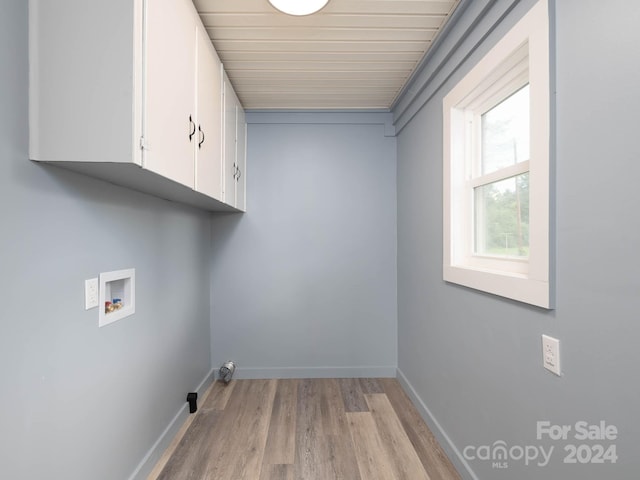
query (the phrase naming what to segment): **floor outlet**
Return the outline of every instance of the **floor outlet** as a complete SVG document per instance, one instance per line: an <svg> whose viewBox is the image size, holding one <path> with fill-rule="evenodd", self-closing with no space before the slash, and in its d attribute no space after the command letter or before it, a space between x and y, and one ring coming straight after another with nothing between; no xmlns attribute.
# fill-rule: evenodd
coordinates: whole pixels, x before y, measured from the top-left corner
<svg viewBox="0 0 640 480"><path fill-rule="evenodd" d="M559 344L559 340L555 338L546 335L542 335L543 359L543 366L553 373L559 376L561 375L560 364Z"/></svg>
<svg viewBox="0 0 640 480"><path fill-rule="evenodd" d="M99 287L98 278L91 279L85 280L85 310L93 308L98 307L99 303Z"/></svg>

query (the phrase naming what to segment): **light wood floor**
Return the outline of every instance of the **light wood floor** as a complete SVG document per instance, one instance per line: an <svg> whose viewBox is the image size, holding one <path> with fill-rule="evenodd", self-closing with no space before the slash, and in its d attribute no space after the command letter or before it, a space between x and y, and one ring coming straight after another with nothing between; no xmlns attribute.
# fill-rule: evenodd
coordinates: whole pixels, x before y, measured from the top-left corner
<svg viewBox="0 0 640 480"><path fill-rule="evenodd" d="M458 474L395 379L306 379L302 380L234 380L228 386L216 381L196 413L190 417L188 426L156 467L148 480L451 480L460 480Z"/></svg>

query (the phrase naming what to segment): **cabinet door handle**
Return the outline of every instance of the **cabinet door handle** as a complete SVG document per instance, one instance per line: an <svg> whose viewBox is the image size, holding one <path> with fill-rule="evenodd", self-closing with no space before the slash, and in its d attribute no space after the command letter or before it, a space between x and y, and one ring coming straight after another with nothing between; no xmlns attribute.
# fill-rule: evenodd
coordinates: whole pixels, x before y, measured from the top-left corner
<svg viewBox="0 0 640 480"><path fill-rule="evenodd" d="M192 117L190 114L189 117L190 128L189 139L190 143L192 140L193 135L194 135L196 130L196 126L192 119Z"/></svg>
<svg viewBox="0 0 640 480"><path fill-rule="evenodd" d="M201 135L201 139L198 144L198 149L200 149L205 140L205 135L203 129L202 131L200 124L198 127L198 131L199 131Z"/></svg>
<svg viewBox="0 0 640 480"><path fill-rule="evenodd" d="M234 172L233 176L234 180L237 180L237 173L238 171L237 164L235 163L233 164Z"/></svg>
<svg viewBox="0 0 640 480"><path fill-rule="evenodd" d="M240 180L242 174L241 170L237 167L237 176L236 180Z"/></svg>

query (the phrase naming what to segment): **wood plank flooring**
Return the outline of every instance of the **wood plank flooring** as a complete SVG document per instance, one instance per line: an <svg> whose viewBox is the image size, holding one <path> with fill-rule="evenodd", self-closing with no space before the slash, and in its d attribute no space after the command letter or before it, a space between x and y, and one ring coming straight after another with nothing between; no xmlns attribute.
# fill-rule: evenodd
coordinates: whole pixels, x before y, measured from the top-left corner
<svg viewBox="0 0 640 480"><path fill-rule="evenodd" d="M395 379L287 379L283 380L234 380L228 385L217 382L211 387L197 413L190 417L189 423L147 479L154 480L460 480L459 476L411 402Z"/></svg>

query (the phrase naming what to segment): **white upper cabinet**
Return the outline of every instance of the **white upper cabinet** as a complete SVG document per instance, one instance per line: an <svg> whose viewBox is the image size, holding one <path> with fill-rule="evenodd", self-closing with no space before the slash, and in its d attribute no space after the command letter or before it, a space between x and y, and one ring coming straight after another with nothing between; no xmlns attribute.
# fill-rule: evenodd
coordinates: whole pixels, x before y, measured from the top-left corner
<svg viewBox="0 0 640 480"><path fill-rule="evenodd" d="M224 119L224 144L223 148L224 174L224 200L226 204L235 205L236 178L237 176L236 151L236 117L237 113L236 98L235 92L231 89L229 81L225 73L223 83Z"/></svg>
<svg viewBox="0 0 640 480"><path fill-rule="evenodd" d="M245 113L226 75L225 74L223 87L224 97L224 202L242 211L246 210L246 197L245 193L246 177L246 126Z"/></svg>
<svg viewBox="0 0 640 480"><path fill-rule="evenodd" d="M222 150L223 145L222 134L222 121L223 117L222 102L222 65L216 53L204 28L198 27L197 33L197 141L194 145L195 149L195 164L196 170L195 187L197 191L218 199L222 199L222 185L223 173Z"/></svg>
<svg viewBox="0 0 640 480"><path fill-rule="evenodd" d="M193 189L195 176L193 156L193 145L197 142L196 121L196 85L194 78L196 71L196 25L189 0L155 0L147 2L146 15L146 60L143 128L144 144L142 164L145 168Z"/></svg>
<svg viewBox="0 0 640 480"><path fill-rule="evenodd" d="M111 0L107 2L88 2L84 0L29 0L30 32L30 159L52 163L160 197L193 205L210 210L238 211L234 203L230 206L223 203L223 140L222 65L190 0Z"/></svg>
<svg viewBox="0 0 640 480"><path fill-rule="evenodd" d="M235 207L242 211L246 211L246 196L245 192L246 188L246 134L247 130L245 114L244 110L238 101L237 107L236 126L236 162L238 170L236 177L236 192Z"/></svg>
<svg viewBox="0 0 640 480"><path fill-rule="evenodd" d="M117 0L108 2L88 2L81 0L29 0L29 62L30 158L34 160L63 162L118 163L142 163L139 143L142 133L142 86L143 68L142 1Z"/></svg>

